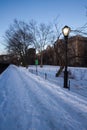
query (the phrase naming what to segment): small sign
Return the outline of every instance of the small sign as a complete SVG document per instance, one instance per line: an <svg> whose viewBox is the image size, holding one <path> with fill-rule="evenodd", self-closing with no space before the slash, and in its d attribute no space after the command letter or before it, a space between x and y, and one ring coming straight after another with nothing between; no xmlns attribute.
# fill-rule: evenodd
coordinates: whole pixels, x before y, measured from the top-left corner
<svg viewBox="0 0 87 130"><path fill-rule="evenodd" d="M35 65L38 65L38 60L36 58L35 63Z"/></svg>

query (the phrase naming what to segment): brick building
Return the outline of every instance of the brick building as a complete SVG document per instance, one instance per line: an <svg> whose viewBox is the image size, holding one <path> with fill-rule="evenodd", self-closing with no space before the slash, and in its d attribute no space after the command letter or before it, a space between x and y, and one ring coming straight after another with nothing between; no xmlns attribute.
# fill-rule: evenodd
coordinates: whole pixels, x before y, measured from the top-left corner
<svg viewBox="0 0 87 130"><path fill-rule="evenodd" d="M83 37L83 36L78 35L76 36L70 37L68 40L68 46L67 44L68 50L67 54L68 56L68 65L73 66L87 66L87 37ZM64 39L61 39L55 42L55 47L54 47L57 59L56 57L57 60L59 56L59 61L62 61L61 65L62 63L62 65L64 64L65 54L65 48L64 50L65 46Z"/></svg>

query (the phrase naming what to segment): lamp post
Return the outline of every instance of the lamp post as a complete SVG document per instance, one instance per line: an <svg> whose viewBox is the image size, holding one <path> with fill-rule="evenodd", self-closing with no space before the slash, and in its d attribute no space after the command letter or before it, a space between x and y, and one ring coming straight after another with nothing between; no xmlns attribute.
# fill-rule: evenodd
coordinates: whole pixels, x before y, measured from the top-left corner
<svg viewBox="0 0 87 130"><path fill-rule="evenodd" d="M64 88L68 88L68 73L67 68L68 64L67 59L67 50L68 38L70 31L70 27L66 26L64 26L62 30L63 36L64 34L65 46L65 64L64 77Z"/></svg>

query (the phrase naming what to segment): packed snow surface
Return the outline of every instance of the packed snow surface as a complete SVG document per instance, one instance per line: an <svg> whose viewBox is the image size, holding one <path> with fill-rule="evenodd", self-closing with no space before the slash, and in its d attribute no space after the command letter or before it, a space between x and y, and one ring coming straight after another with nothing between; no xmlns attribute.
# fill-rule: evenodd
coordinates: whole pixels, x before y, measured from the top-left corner
<svg viewBox="0 0 87 130"><path fill-rule="evenodd" d="M74 87L72 86L78 82L75 80L70 83L72 83L71 87L73 87L69 92L69 90L62 87L56 83L52 82L52 80L46 79L39 75L30 72L29 69L13 66L15 65L10 65L0 76L0 130L87 130L87 96L85 92L86 90L87 92L87 82L85 78L85 83L86 85L84 91L80 91L81 87L80 86L79 93L77 93L77 89L75 92L75 85ZM62 85L63 81L59 79ZM84 93L81 96L80 92ZM80 85L80 81L79 79L79 83Z"/></svg>

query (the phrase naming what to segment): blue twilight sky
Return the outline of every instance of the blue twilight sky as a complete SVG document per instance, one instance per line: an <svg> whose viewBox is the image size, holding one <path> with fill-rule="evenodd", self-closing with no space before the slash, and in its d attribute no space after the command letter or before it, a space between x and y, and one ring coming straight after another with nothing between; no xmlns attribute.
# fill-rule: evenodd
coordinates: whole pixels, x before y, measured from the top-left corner
<svg viewBox="0 0 87 130"><path fill-rule="evenodd" d="M59 23L61 26L67 25L74 28L79 27L83 25L87 22L86 9L85 7L87 7L87 0L0 0L0 52L3 51L3 45L2 47L3 37L4 35L6 30L8 29L10 24L12 24L14 19L16 18L18 20L22 20L26 22L31 21L29 20L33 19L37 21L37 23L42 23L40 22L46 23L53 22L53 21L58 15Z"/></svg>

